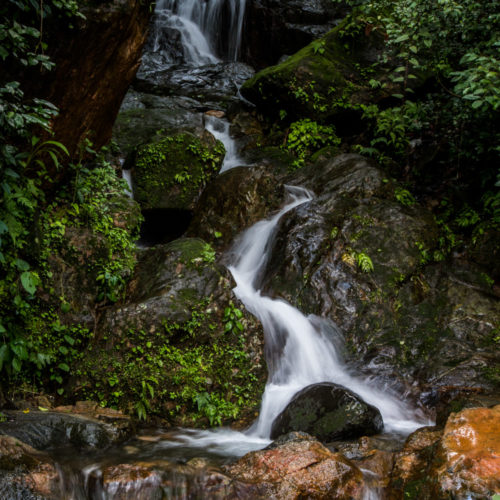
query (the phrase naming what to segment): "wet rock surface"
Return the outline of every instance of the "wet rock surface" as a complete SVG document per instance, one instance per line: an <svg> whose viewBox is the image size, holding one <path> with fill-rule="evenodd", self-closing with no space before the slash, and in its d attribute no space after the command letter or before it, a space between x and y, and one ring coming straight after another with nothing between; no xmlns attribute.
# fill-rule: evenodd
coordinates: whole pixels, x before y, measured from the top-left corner
<svg viewBox="0 0 500 500"><path fill-rule="evenodd" d="M280 207L284 198L284 189L279 180L279 176L271 171L269 167L238 167L230 170L217 177L204 191L195 210L195 214L188 230L188 235L198 236L212 243L218 248L226 248L230 244L234 243L236 236L256 222L268 216Z"/></svg>
<svg viewBox="0 0 500 500"><path fill-rule="evenodd" d="M294 431L303 431L324 442L340 439L352 438L379 433L383 428L382 418L378 409L366 403L358 396L344 387L336 384L328 383L321 383L306 387L296 394L280 415L278 415L273 423L271 431L271 439L275 439L279 436Z"/></svg>
<svg viewBox="0 0 500 500"><path fill-rule="evenodd" d="M232 101L242 83L248 79L254 74L254 70L245 63L222 63L202 66L196 68L185 66L169 68L155 69L151 71L140 71L134 83L134 88L142 92L166 95L175 94L203 100L206 106L213 102L226 103Z"/></svg>
<svg viewBox="0 0 500 500"><path fill-rule="evenodd" d="M303 433L292 433L281 438L267 449L249 453L234 464L224 468L229 475L240 482L252 485L250 490L244 498L281 498L294 499L305 498L326 499L330 498L345 499L361 499L363 495L364 485L362 473L353 463L341 455L330 451L315 439Z"/></svg>
<svg viewBox="0 0 500 500"><path fill-rule="evenodd" d="M403 450L395 455L395 467L392 473L389 498L445 499L450 497L460 499L476 499L489 498L500 492L500 469L498 432L499 426L500 405L492 408L472 408L450 415L444 430L429 428L420 429L408 437Z"/></svg>
<svg viewBox="0 0 500 500"><path fill-rule="evenodd" d="M55 464L49 456L11 436L0 435L0 497L6 499L41 500L46 499L53 500L57 499L59 479Z"/></svg>
<svg viewBox="0 0 500 500"><path fill-rule="evenodd" d="M330 318L344 333L347 343L346 355L366 373L372 374L399 391L418 390L413 384L416 380L425 391L426 404L435 405L443 392L435 390L440 387L472 387L489 392L495 391L499 357L493 338L500 311L498 300L481 278L482 269L462 259L450 257L443 262L427 263L423 260L421 248L429 252L438 245L439 230L429 213L416 204L410 207L401 205L394 196L394 187L374 164L356 155L341 155L305 168L287 178L286 183L306 186L316 194L312 201L299 207L282 220L272 256L267 267L264 289L267 294L284 298L304 312ZM372 272L363 272L361 265L368 256L373 266Z"/></svg>
<svg viewBox="0 0 500 500"><path fill-rule="evenodd" d="M6 421L0 423L0 434L13 437L20 440L25 444L41 450L57 446L71 445L77 448L104 448L118 442L122 441L130 435L131 429L127 418L122 415L109 416L108 422L93 417L86 410L85 414L68 414L55 411L39 411L26 413L20 411L16 412L6 412Z"/></svg>

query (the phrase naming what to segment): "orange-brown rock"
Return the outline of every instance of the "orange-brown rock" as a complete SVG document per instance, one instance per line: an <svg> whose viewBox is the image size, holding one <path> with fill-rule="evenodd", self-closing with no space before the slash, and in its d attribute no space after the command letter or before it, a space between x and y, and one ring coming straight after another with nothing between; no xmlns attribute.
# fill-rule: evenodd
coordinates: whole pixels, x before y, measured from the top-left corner
<svg viewBox="0 0 500 500"><path fill-rule="evenodd" d="M280 439L277 444L263 450L249 453L234 464L225 469L238 482L253 484L254 488L250 494L252 498L269 498L292 499L304 498L323 499L353 499L362 498L364 487L364 480L361 472L354 463L338 453L332 453L318 441L302 433L292 433L291 440Z"/></svg>
<svg viewBox="0 0 500 500"><path fill-rule="evenodd" d="M26 495L22 498L29 498L34 495L49 499L56 498L59 490L59 477L53 461L45 454L11 436L0 435L0 492L3 498L10 498L9 494Z"/></svg>
<svg viewBox="0 0 500 500"><path fill-rule="evenodd" d="M445 426L438 457L440 463L436 468L434 474L438 484L439 494L447 495L456 498L488 498L495 493L500 494L500 405L493 408L479 408L467 409L450 416Z"/></svg>

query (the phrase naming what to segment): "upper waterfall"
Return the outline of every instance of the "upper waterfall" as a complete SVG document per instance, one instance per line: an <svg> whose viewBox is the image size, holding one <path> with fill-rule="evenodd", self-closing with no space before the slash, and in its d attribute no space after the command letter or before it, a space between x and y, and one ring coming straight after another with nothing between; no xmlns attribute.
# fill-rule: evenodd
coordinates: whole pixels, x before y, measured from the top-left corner
<svg viewBox="0 0 500 500"><path fill-rule="evenodd" d="M180 32L184 55L186 62L198 66L214 63L221 59L232 61L236 61L239 55L245 10L246 0L159 0L156 6L155 39L154 51L162 50L159 43L161 38L160 34L163 29L174 29Z"/></svg>

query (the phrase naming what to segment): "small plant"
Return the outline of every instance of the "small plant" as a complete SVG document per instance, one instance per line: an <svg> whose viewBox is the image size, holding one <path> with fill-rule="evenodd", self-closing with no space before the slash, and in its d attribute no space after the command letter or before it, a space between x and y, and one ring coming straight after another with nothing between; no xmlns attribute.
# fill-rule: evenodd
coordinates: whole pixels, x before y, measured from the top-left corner
<svg viewBox="0 0 500 500"><path fill-rule="evenodd" d="M336 146L340 145L340 140L336 135L335 130L333 126L326 126L320 125L316 122L309 119L305 119L292 123L290 126L285 148L296 156L297 160L293 164L293 169L301 168L305 163L307 156L317 151L325 146Z"/></svg>
<svg viewBox="0 0 500 500"><path fill-rule="evenodd" d="M240 309L236 308L232 302L230 302L229 306L225 308L223 320L224 324L224 328L225 332L229 332L238 333L244 330L243 324L239 321L243 318L243 314Z"/></svg>
<svg viewBox="0 0 500 500"><path fill-rule="evenodd" d="M399 187L395 189L395 197L398 202L404 206L410 206L415 205L416 201L412 194L406 189L404 189L400 187Z"/></svg>
<svg viewBox="0 0 500 500"><path fill-rule="evenodd" d="M364 272L367 273L372 272L374 269L373 263L370 257L366 254L362 252L356 254L356 259L358 267Z"/></svg>

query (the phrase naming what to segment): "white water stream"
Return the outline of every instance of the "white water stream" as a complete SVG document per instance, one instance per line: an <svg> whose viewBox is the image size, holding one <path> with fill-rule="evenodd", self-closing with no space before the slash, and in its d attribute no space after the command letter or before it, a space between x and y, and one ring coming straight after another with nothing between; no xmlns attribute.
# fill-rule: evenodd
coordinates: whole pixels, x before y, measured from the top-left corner
<svg viewBox="0 0 500 500"><path fill-rule="evenodd" d="M396 396L384 391L373 382L351 374L339 355L328 333L336 328L320 318L306 316L285 301L264 296L259 289L261 279L272 251L274 235L281 217L298 206L311 200L313 195L303 188L288 186L290 201L275 215L267 220L260 221L242 234L231 251L231 264L229 268L236 282L235 293L249 311L261 321L264 329L269 376L263 397L259 417L252 427L244 433L223 429L205 431L189 430L177 435L175 441L164 441L161 446L170 448L187 446L209 449L215 453L241 455L253 449L260 449L270 442L269 438L273 421L298 391L313 383L332 382L345 386L379 409L382 415L386 431L392 431L406 434L419 427L430 423ZM227 25L229 8L228 57L236 61L239 49L246 0L159 0L156 8L157 30L174 27L180 31L187 61L195 66L218 62L215 52L216 37L221 30L224 16ZM221 172L242 164L234 140L229 133L229 122L214 116L205 115L205 127L226 146L226 155Z"/></svg>
<svg viewBox="0 0 500 500"><path fill-rule="evenodd" d="M154 52L161 50L158 44L160 31L170 27L180 31L186 61L194 66L200 66L219 62L217 55L217 39L221 34L222 26L228 37L225 41L226 53L220 56L230 61L236 61L239 54L245 9L246 0L210 0L206 1L194 0L158 0L155 11L156 15Z"/></svg>
<svg viewBox="0 0 500 500"><path fill-rule="evenodd" d="M281 217L298 206L311 200L313 195L304 188L287 186L290 200L277 214L252 226L241 235L231 251L233 263L229 267L237 285L234 290L236 296L242 301L246 308L262 322L265 334L266 351L272 355L267 357L269 374L258 419L247 432L243 433L224 429L204 431L191 430L176 436L177 442L163 442L164 447L190 446L208 449L214 453L242 455L253 449L260 449L270 442L271 427L274 420L298 391L312 383L332 382L345 386L379 409L382 415L386 431L407 434L419 427L431 424L428 420L419 415L401 399L376 387L375 382L351 375L337 353L334 345L318 318L306 316L285 301L264 296L259 289L260 281L272 251L273 239Z"/></svg>
<svg viewBox="0 0 500 500"><path fill-rule="evenodd" d="M239 166L247 166L246 162L240 157L235 139L230 134L230 124L227 120L208 115L205 115L205 127L216 139L221 141L224 145L226 153L219 173L222 173L232 168Z"/></svg>

